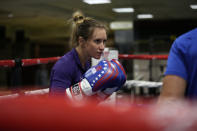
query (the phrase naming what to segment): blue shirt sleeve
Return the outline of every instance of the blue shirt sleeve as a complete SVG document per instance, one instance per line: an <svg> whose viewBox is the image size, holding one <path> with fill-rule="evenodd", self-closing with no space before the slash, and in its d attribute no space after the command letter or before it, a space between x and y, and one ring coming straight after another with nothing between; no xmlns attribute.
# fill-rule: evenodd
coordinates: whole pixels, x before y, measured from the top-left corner
<svg viewBox="0 0 197 131"><path fill-rule="evenodd" d="M185 61L187 49L186 45L183 41L177 40L176 39L172 46L170 50L170 52L167 63L167 67L166 70L165 75L175 75L180 77L186 80L187 82L188 77L187 73L186 60Z"/></svg>

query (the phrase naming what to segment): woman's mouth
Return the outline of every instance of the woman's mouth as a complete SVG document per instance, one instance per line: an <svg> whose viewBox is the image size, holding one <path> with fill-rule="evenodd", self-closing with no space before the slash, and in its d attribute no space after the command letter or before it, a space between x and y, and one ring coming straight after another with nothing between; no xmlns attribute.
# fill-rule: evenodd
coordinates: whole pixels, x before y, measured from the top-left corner
<svg viewBox="0 0 197 131"><path fill-rule="evenodd" d="M102 52L98 52L99 55L102 55L104 53Z"/></svg>

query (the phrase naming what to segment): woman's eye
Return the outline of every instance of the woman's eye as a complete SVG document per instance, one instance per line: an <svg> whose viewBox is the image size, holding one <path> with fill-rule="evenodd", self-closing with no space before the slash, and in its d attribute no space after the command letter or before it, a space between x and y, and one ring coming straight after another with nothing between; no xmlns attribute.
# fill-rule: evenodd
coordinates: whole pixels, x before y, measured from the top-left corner
<svg viewBox="0 0 197 131"><path fill-rule="evenodd" d="M98 44L102 42L102 40L98 39L94 40L94 42Z"/></svg>
<svg viewBox="0 0 197 131"><path fill-rule="evenodd" d="M106 40L97 39L93 41L97 44L99 44L103 42L103 44L105 44L107 40Z"/></svg>

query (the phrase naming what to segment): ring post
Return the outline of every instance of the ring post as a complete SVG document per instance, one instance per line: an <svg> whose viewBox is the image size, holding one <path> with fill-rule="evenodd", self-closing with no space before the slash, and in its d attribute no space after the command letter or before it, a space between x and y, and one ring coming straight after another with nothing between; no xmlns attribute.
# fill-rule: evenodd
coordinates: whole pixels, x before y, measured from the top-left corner
<svg viewBox="0 0 197 131"><path fill-rule="evenodd" d="M12 73L11 86L15 88L16 88L22 85L22 62L21 58L15 58L15 67L14 65Z"/></svg>

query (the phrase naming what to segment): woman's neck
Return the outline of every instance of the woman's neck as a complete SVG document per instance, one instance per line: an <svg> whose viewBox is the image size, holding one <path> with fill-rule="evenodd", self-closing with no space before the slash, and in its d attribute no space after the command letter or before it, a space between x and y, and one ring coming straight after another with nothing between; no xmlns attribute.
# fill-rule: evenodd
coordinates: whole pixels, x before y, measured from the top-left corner
<svg viewBox="0 0 197 131"><path fill-rule="evenodd" d="M86 54L85 50L84 52L82 48L78 47L76 47L76 50L78 54L79 58L83 68L85 68L85 64L89 58Z"/></svg>

